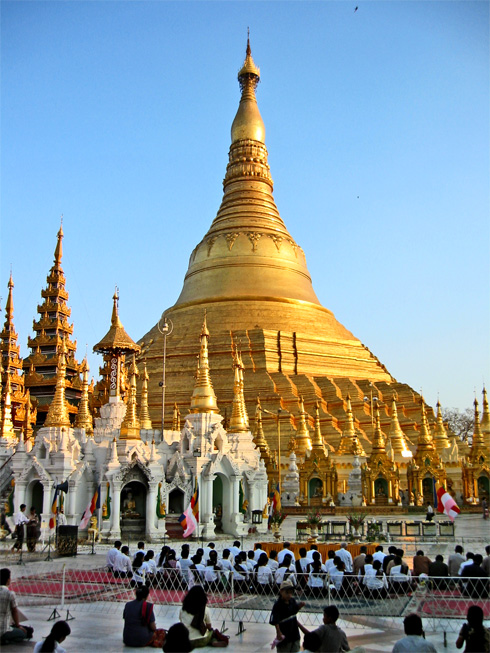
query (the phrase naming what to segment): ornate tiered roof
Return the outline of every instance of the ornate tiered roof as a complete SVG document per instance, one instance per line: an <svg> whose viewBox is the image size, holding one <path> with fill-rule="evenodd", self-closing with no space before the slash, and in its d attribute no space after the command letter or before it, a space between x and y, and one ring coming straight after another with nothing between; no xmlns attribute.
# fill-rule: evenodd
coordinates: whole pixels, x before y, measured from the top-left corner
<svg viewBox="0 0 490 653"><path fill-rule="evenodd" d="M35 338L28 338L28 345L31 350L30 355L24 359L23 366L25 374L25 386L29 389L32 396L37 398L38 403L37 426L44 424L50 404L55 395L62 344L66 351L64 355L65 379L65 394L67 402L67 410L73 421L77 412L82 390L80 375L81 367L75 357L77 343L71 339L73 332L73 325L67 322L72 310L67 306L68 294L65 288L66 281L61 264L62 258L63 229L60 225L54 256L54 262L47 276L47 287L41 291L43 302L37 308L40 318L33 321L33 328L36 333Z"/></svg>

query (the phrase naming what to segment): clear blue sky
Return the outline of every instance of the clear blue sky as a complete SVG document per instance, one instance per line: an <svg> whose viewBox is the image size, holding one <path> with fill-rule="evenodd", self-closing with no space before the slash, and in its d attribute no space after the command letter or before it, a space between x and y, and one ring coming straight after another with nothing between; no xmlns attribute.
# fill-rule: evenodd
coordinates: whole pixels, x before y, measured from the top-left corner
<svg viewBox="0 0 490 653"><path fill-rule="evenodd" d="M264 122L276 203L293 237L304 248L317 296L400 380L423 392L428 402L463 408L471 405L474 390L489 382L489 2L349 2L5 2L1 3L2 168L0 293L5 300L11 263L14 277L15 322L24 357L40 297L53 256L60 216L64 213L64 264L80 361L108 329L115 283L120 287L120 316L129 334L137 341L179 296L190 253L207 230L219 207L230 139L230 127L240 99L236 76L245 55L246 29L250 26L253 56L262 73L257 97ZM100 358L91 355L91 372L96 374Z"/></svg>

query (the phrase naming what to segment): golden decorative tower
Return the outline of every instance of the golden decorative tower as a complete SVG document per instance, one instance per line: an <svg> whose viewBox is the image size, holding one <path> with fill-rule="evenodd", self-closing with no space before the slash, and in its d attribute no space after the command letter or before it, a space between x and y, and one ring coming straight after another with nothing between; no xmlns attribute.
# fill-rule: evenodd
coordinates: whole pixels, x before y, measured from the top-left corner
<svg viewBox="0 0 490 653"><path fill-rule="evenodd" d="M102 378L95 386L91 409L95 412L111 398L116 399L126 395L127 386L126 379L126 371L124 365L127 355L141 352L139 347L126 332L120 320L118 312L118 303L119 297L117 287L113 297L113 308L110 328L106 335L92 348L96 352L102 353L104 358L104 365L99 370Z"/></svg>
<svg viewBox="0 0 490 653"><path fill-rule="evenodd" d="M311 447L312 451L325 451L325 447L323 442L323 438L321 432L320 414L319 407L319 402L316 402L315 407L315 423L314 434L311 443Z"/></svg>
<svg viewBox="0 0 490 653"><path fill-rule="evenodd" d="M435 452L435 446L427 419L424 399L422 397L421 410L421 416L420 433L418 439L415 457L417 464L423 463L423 459L426 454Z"/></svg>
<svg viewBox="0 0 490 653"><path fill-rule="evenodd" d="M0 437L12 443L13 443L17 440L12 419L11 398L10 375L6 374L5 388L3 393L0 419Z"/></svg>
<svg viewBox="0 0 490 653"><path fill-rule="evenodd" d="M175 403L174 405L172 421L172 430L175 431L180 431L181 429L181 417L179 409L177 404Z"/></svg>
<svg viewBox="0 0 490 653"><path fill-rule="evenodd" d="M349 394L346 395L346 423L343 430L339 446L336 454L340 456L345 454L352 455L364 456L366 455L358 438L355 426L351 402L351 398Z"/></svg>
<svg viewBox="0 0 490 653"><path fill-rule="evenodd" d="M56 374L56 383L55 394L53 399L49 406L48 412L44 424L45 427L70 427L70 421L67 403L65 398L66 376L66 361L65 363L66 351L65 340L63 339L58 358L58 364Z"/></svg>
<svg viewBox="0 0 490 653"><path fill-rule="evenodd" d="M141 395L141 400L140 413L139 417L141 429L151 430L153 428L148 409L148 375L145 361L143 371L143 377Z"/></svg>
<svg viewBox="0 0 490 653"><path fill-rule="evenodd" d="M490 450L490 415L486 389L487 388L483 387L483 412L480 426L483 435L485 446Z"/></svg>
<svg viewBox="0 0 490 653"><path fill-rule="evenodd" d="M407 459L412 457L411 451L408 448L405 436L399 422L395 395L393 395L392 402L392 411L390 429L388 435L388 439L395 458L396 459L400 457Z"/></svg>
<svg viewBox="0 0 490 653"><path fill-rule="evenodd" d="M270 459L270 453L269 446L265 438L263 429L262 420L262 410L259 396L257 397L256 404L255 418L254 441L255 445L260 449L261 455L267 467L269 463Z"/></svg>
<svg viewBox="0 0 490 653"><path fill-rule="evenodd" d="M483 434L481 429L478 402L475 397L474 404L474 428L470 453L470 459L473 464L476 464L483 457L483 462L488 455L485 450L486 449Z"/></svg>
<svg viewBox="0 0 490 653"><path fill-rule="evenodd" d="M400 499L399 486L399 476L397 465L390 460L386 451L386 442L381 427L379 407L377 402L374 409L375 415L375 425L371 453L363 467L363 483L367 504L383 505L399 503Z"/></svg>
<svg viewBox="0 0 490 653"><path fill-rule="evenodd" d="M234 394L231 417L228 426L228 431L231 433L245 432L249 430L248 419L243 397L243 365L241 361L237 347L235 347L233 354L234 384Z"/></svg>
<svg viewBox="0 0 490 653"><path fill-rule="evenodd" d="M9 383L13 427L19 431L24 429L26 438L32 433L32 425L36 420L36 409L31 405L29 392L25 388L25 380L22 371L22 360L19 355L21 349L17 343L18 339L13 320L14 311L13 298L13 291L14 285L11 273L8 284L8 295L5 307L5 321L3 329L0 333L0 353L3 370L2 380L4 390L7 386L7 376ZM2 396L2 404L6 398Z"/></svg>
<svg viewBox="0 0 490 653"><path fill-rule="evenodd" d="M164 313L174 324L171 354L167 362L167 396L169 403L188 406L193 374L191 358L188 354L192 337L206 308L213 339L210 354L213 364L213 382L220 399L220 407L230 414L233 400L232 381L226 358L232 342L240 340L248 344L243 354L247 372L245 399L250 412L257 396L274 412L281 406L293 413L298 395L302 393L309 402L318 399L317 378L347 377L392 383L393 378L367 348L334 318L333 313L321 305L313 289L303 251L288 231L275 204L265 139L265 127L258 108L255 91L260 76L248 42L245 61L238 75L241 92L240 104L232 126L229 159L223 186L223 200L210 229L192 252L182 291L175 305ZM150 413L155 420L161 413L161 392L158 385L162 370L163 338L156 326L139 341L148 364ZM269 442L275 439L275 423L270 419L264 426ZM305 381L300 393L295 389L295 377L300 374ZM283 447L286 451L288 434L284 433Z"/></svg>
<svg viewBox="0 0 490 653"><path fill-rule="evenodd" d="M130 387L125 416L120 429L120 440L136 439L140 440L140 422L137 416L136 385L136 378L139 374L135 360L135 356L133 353L133 360L131 364L129 372L130 376Z"/></svg>
<svg viewBox="0 0 490 653"><path fill-rule="evenodd" d="M86 355L81 365L82 373L82 393L75 422L75 426L79 428L84 428L87 436L93 436L93 421L89 406L89 385L88 378L89 368Z"/></svg>
<svg viewBox="0 0 490 653"><path fill-rule="evenodd" d="M197 374L191 400L190 413L219 413L217 403L216 397L210 377L209 370L208 348L209 332L207 326L207 317L205 312L200 337L200 349Z"/></svg>
<svg viewBox="0 0 490 653"><path fill-rule="evenodd" d="M297 431L295 436L296 446L295 453L300 457L304 458L309 451L311 450L312 446L311 440L307 424L307 414L305 411L303 398L301 395L299 403L299 415Z"/></svg>
<svg viewBox="0 0 490 653"><path fill-rule="evenodd" d="M55 395L57 380L56 371L59 367L59 358L63 341L65 340L66 354L63 354L65 374L65 392L68 413L75 418L81 396L80 365L75 358L76 348L76 341L72 341L73 327L68 322L71 312L67 305L69 295L65 288L66 280L61 266L63 230L61 226L57 236L57 243L54 255L54 263L47 277L47 286L41 293L44 302L36 308L41 318L33 323L33 328L36 333L35 337L27 339L31 354L24 359L25 385L30 391L32 397L37 399L37 426L42 426L47 415L49 407Z"/></svg>
<svg viewBox="0 0 490 653"><path fill-rule="evenodd" d="M437 409L437 415L436 424L434 432L434 444L437 451L440 456L444 450L451 446L450 444L447 432L443 422L441 406L439 400L436 405Z"/></svg>

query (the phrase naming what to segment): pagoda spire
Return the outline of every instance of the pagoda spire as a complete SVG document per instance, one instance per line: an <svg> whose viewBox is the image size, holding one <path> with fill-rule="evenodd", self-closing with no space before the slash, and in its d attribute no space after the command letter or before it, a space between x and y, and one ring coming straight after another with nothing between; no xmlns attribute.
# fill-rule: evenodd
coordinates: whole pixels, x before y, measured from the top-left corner
<svg viewBox="0 0 490 653"><path fill-rule="evenodd" d="M385 444L385 440L381 429L380 416L378 402L376 402L375 409L375 424L371 455L374 453L381 454L379 453L386 454Z"/></svg>
<svg viewBox="0 0 490 653"><path fill-rule="evenodd" d="M141 402L139 420L140 418L140 425L141 429L151 430L153 428L149 413L148 404L148 383L149 377L147 371L146 364L145 360L143 368L143 377L141 395Z"/></svg>
<svg viewBox="0 0 490 653"><path fill-rule="evenodd" d="M483 395L483 411L480 425L484 440L485 446L490 449L490 418L489 405L487 397L487 391L484 385L482 393Z"/></svg>
<svg viewBox="0 0 490 653"><path fill-rule="evenodd" d="M427 418L424 398L421 396L421 415L420 432L418 437L417 446L415 457L417 464L422 464L425 455L429 455L429 460L434 457L439 458L435 448L430 427Z"/></svg>
<svg viewBox="0 0 490 653"><path fill-rule="evenodd" d="M86 355L81 365L82 373L82 393L75 422L75 427L80 428L84 428L87 436L93 436L93 421L89 406L89 390L88 392L89 384L88 378L89 368Z"/></svg>
<svg viewBox="0 0 490 653"><path fill-rule="evenodd" d="M320 405L318 400L315 405L315 423L314 434L312 440L312 450L321 450L325 451L322 434L321 435L320 413L320 409L319 411Z"/></svg>
<svg viewBox="0 0 490 653"><path fill-rule="evenodd" d="M481 430L479 410L479 405L477 400L475 397L474 404L474 428L471 447L470 456L471 461L474 462L478 460L480 456L484 453L485 445L483 434Z"/></svg>
<svg viewBox="0 0 490 653"><path fill-rule="evenodd" d="M440 455L446 448L450 447L450 444L446 428L445 428L442 415L442 411L440 403L438 399L436 406L437 410L436 424L434 432L434 439L433 437L435 448Z"/></svg>
<svg viewBox="0 0 490 653"><path fill-rule="evenodd" d="M346 397L346 423L342 433L340 443L337 452L338 455L349 454L364 456L365 453L357 436L352 408L349 392Z"/></svg>
<svg viewBox="0 0 490 653"><path fill-rule="evenodd" d="M190 413L219 413L218 409L216 397L212 384L209 371L208 343L209 337L209 332L207 326L207 317L205 311L200 337L200 349L197 373L194 389L191 399Z"/></svg>
<svg viewBox="0 0 490 653"><path fill-rule="evenodd" d="M269 447L264 434L262 422L262 410L260 401L260 397L257 397L256 404L255 418L254 441L255 444L260 450L262 458L267 462L269 461L270 457L270 452Z"/></svg>
<svg viewBox="0 0 490 653"><path fill-rule="evenodd" d="M228 432L233 433L244 432L248 431L248 416L244 407L243 392L243 382L241 357L239 356L238 347L232 345L233 357L234 381L233 395L232 412L228 428Z"/></svg>
<svg viewBox="0 0 490 653"><path fill-rule="evenodd" d="M12 442L17 440L15 433L12 419L11 398L10 376L8 373L6 376L5 391L3 395L0 428L0 437L5 440Z"/></svg>
<svg viewBox="0 0 490 653"><path fill-rule="evenodd" d="M399 423L396 400L396 396L393 394L392 401L392 409L390 429L388 435L388 439L393 453L400 455L404 458L408 458L412 457L412 453L408 447L404 433Z"/></svg>
<svg viewBox="0 0 490 653"><path fill-rule="evenodd" d="M181 429L181 417L179 408L177 404L178 403L174 403L173 415L172 420L172 430L175 431L180 431Z"/></svg>
<svg viewBox="0 0 490 653"><path fill-rule="evenodd" d="M140 422L137 416L136 385L136 378L139 373L136 365L135 354L133 354L133 359L130 368L130 387L128 400L126 408L126 413L120 429L120 440L127 439L133 440L135 439L140 440Z"/></svg>
<svg viewBox="0 0 490 653"><path fill-rule="evenodd" d="M46 427L71 427L65 396L65 390L66 384L65 380L66 368L66 351L65 340L63 339L60 353L58 357L58 364L56 374L56 387L54 397L49 407L48 413L44 425Z"/></svg>
<svg viewBox="0 0 490 653"><path fill-rule="evenodd" d="M54 373L59 366L59 357L63 357L65 370L65 392L69 403L67 407L68 413L76 415L81 396L82 384L80 377L81 366L75 358L76 348L76 341L72 341L73 327L68 321L72 311L67 305L69 295L65 288L66 281L62 267L62 250L63 230L61 225L57 235L57 243L54 254L54 262L47 276L47 287L40 292L44 302L36 307L40 319L34 321L33 328L36 333L35 337L28 339L28 346L31 350L30 355L24 359L25 385L30 391L31 397L37 399L38 405L37 409L38 425L43 424L56 391L56 377ZM65 351L61 352L62 340Z"/></svg>
<svg viewBox="0 0 490 653"><path fill-rule="evenodd" d="M300 456L304 457L307 451L311 451L312 445L307 423L307 414L305 411L303 398L301 395L299 403L299 422L295 437L296 447L295 453Z"/></svg>

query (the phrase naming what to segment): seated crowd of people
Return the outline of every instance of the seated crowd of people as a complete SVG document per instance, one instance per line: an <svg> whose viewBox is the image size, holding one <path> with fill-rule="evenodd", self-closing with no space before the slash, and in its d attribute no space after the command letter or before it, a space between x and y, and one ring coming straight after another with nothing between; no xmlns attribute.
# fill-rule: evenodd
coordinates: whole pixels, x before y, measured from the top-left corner
<svg viewBox="0 0 490 653"><path fill-rule="evenodd" d="M144 542L139 542L136 552L130 556L128 547L117 541L107 555L107 566L117 578L129 578L131 585L187 590L198 584L211 592L227 591L233 580L234 592L247 593L273 594L286 579L306 595L321 598L327 596L343 598L362 595L374 599L382 599L391 594L405 594L413 589L417 582L429 581L435 589L454 587L454 581L449 577L462 577L458 585L462 594L473 598L488 596L490 567L490 546L486 547L486 557L468 552L464 558L462 547L458 545L446 564L440 554L433 561L420 549L414 557L411 570L406 560L404 550L391 545L386 554L382 545L377 546L373 554L367 553L367 546L361 546L359 555L353 559L344 542L337 551L329 550L325 561L315 545L299 548L299 556L295 556L288 541L280 551L272 550L267 554L257 542L252 550L242 551L238 540L220 553L213 542L191 554L189 544L183 543L179 556L170 546L164 546L157 557L153 550L145 550Z"/></svg>

